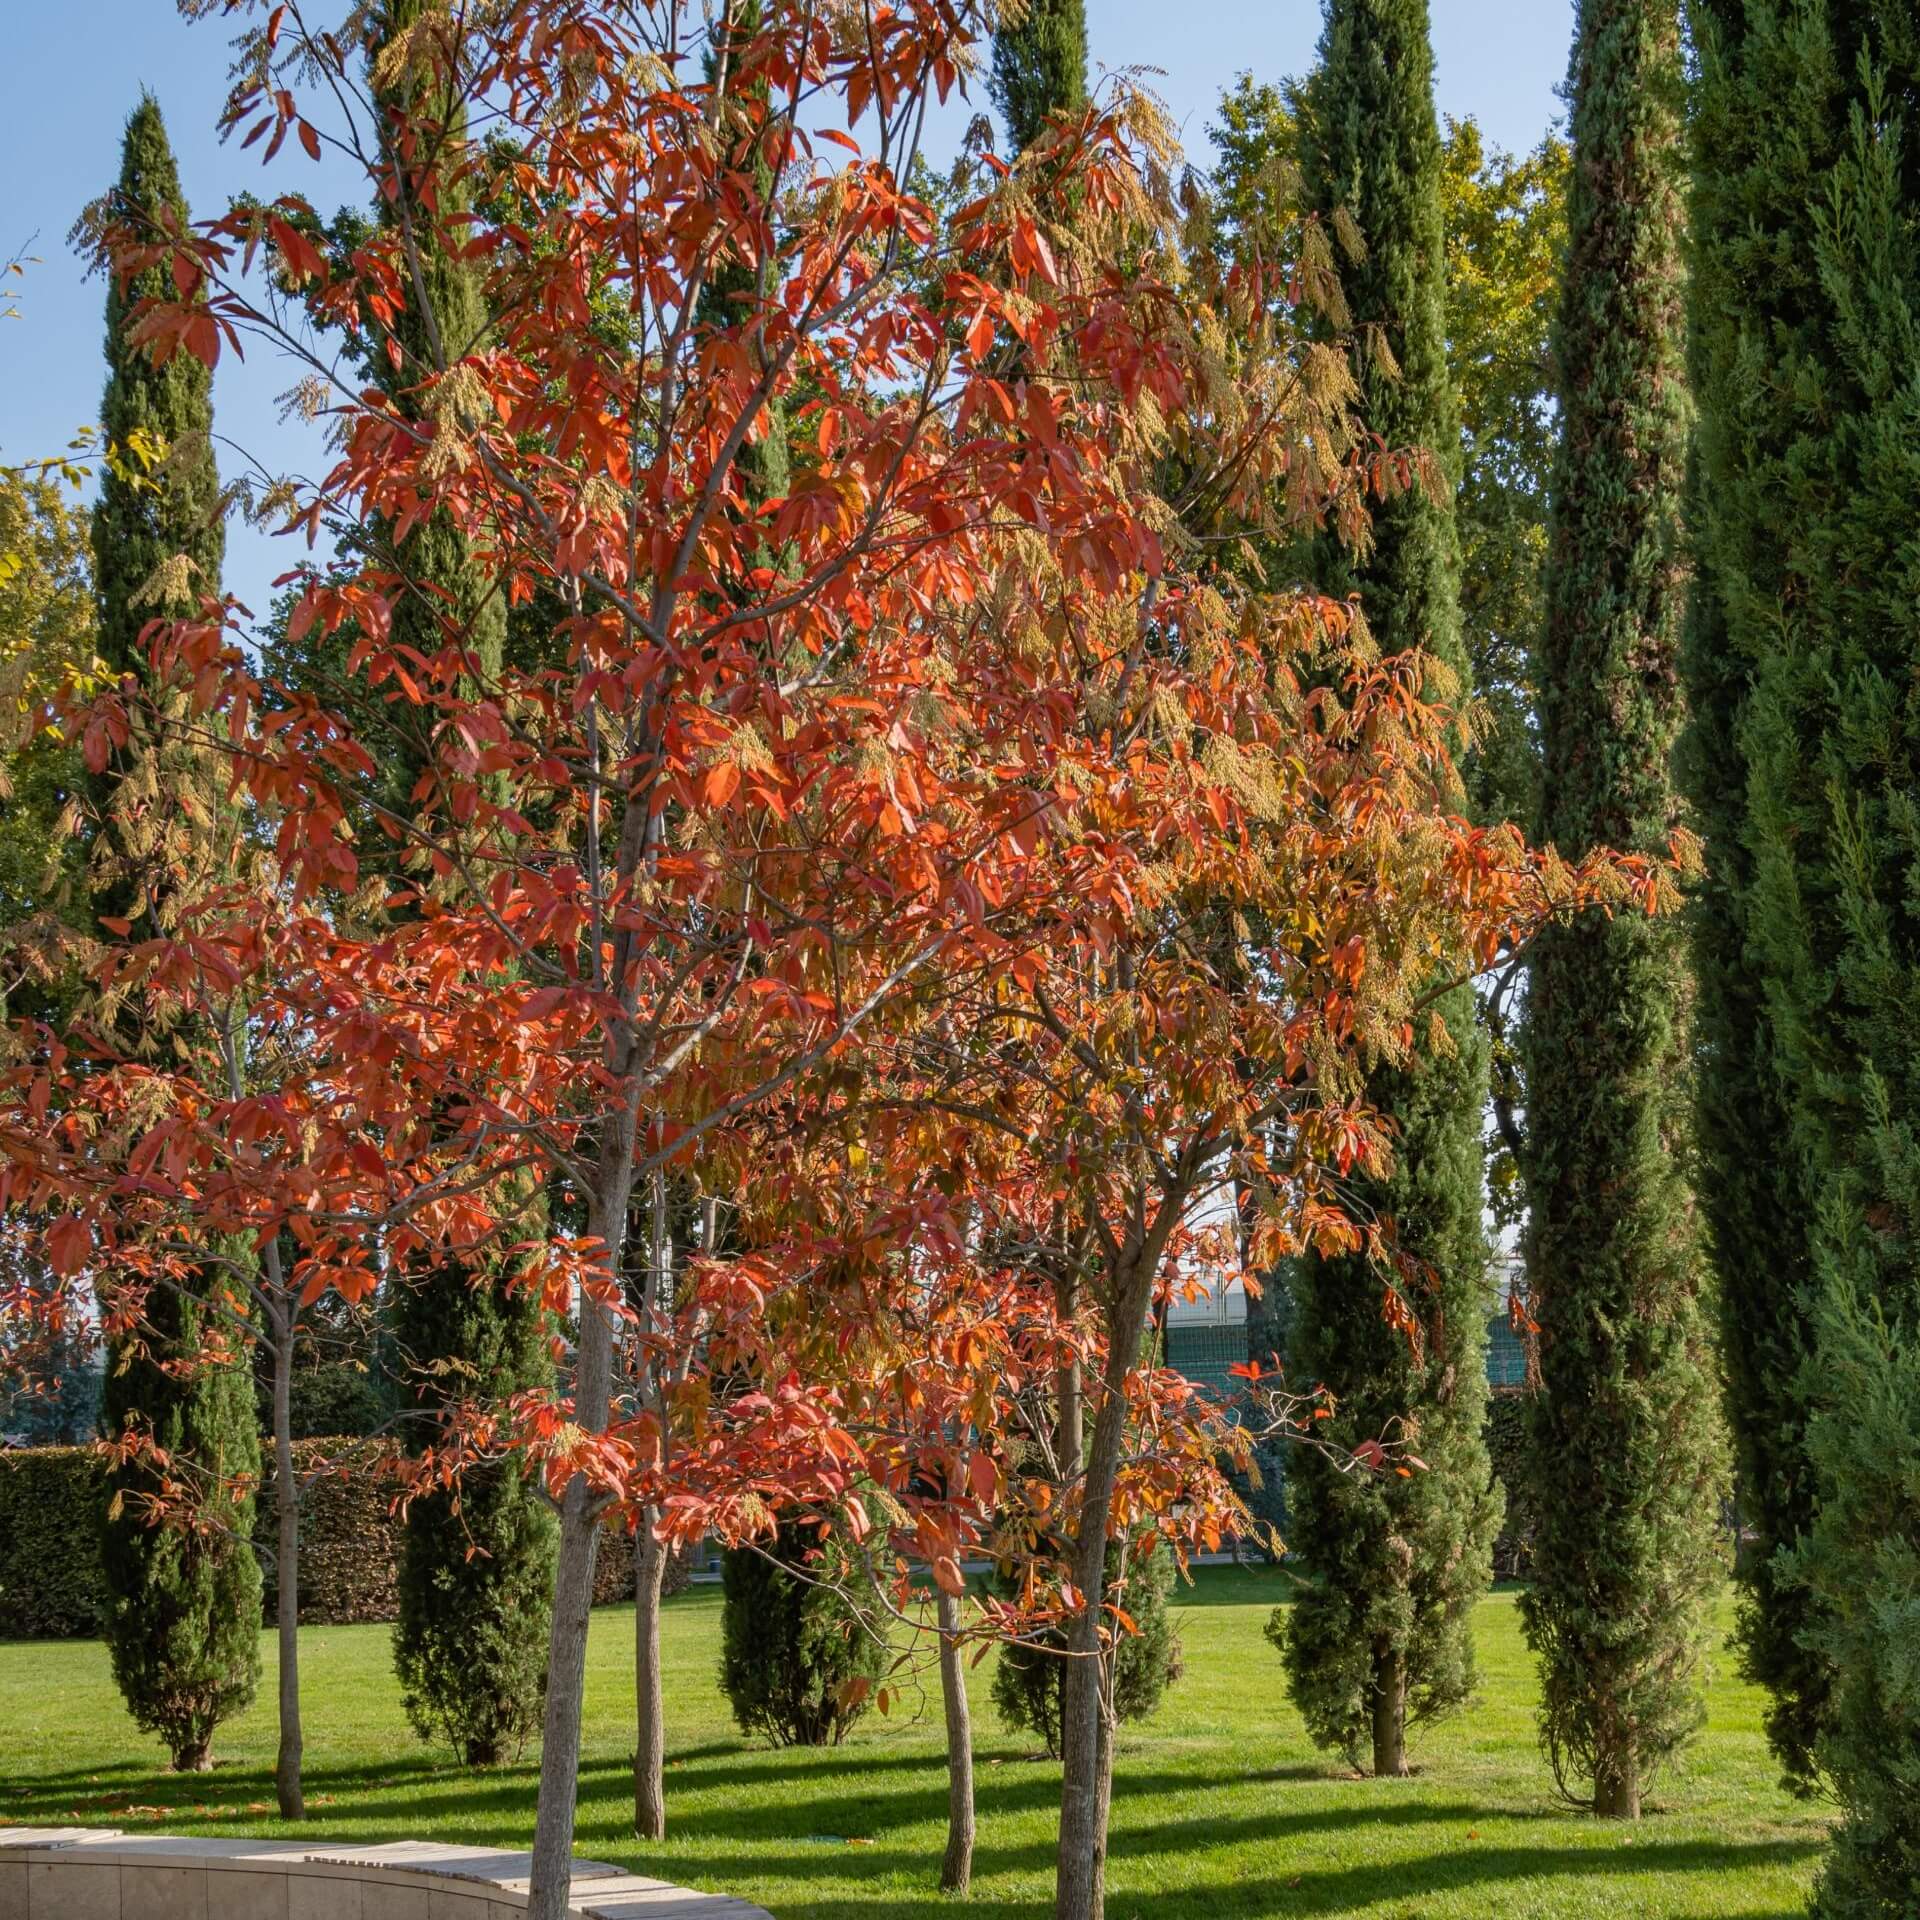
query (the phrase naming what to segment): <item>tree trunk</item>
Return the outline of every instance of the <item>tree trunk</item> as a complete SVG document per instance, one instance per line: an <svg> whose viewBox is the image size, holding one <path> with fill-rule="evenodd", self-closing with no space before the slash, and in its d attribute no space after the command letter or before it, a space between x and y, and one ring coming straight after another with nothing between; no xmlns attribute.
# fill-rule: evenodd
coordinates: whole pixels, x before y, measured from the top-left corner
<svg viewBox="0 0 1920 1920"><path fill-rule="evenodd" d="M964 1892L968 1888L976 1830L970 1712L959 1632L960 1616L958 1599L941 1588L937 1593L937 1621L940 1639L940 1669L946 1728L949 1787L949 1834L939 1883L944 1891Z"/></svg>
<svg viewBox="0 0 1920 1920"><path fill-rule="evenodd" d="M542 1754L526 1915L529 1920L567 1920L581 1744L584 1681L601 1507L583 1475L574 1474L561 1499ZM610 1415L616 1325L606 1310L583 1293L574 1387L574 1417L585 1434L604 1433ZM588 1232L606 1247L609 1273L618 1275L624 1244L635 1128L631 1109L614 1126L601 1158L601 1186L589 1211Z"/></svg>
<svg viewBox="0 0 1920 1920"><path fill-rule="evenodd" d="M1637 1762L1630 1737L1616 1727L1603 1727L1596 1754L1594 1811L1597 1817L1638 1821L1641 1815L1640 1786Z"/></svg>
<svg viewBox="0 0 1920 1920"><path fill-rule="evenodd" d="M1378 1778L1399 1778L1409 1774L1405 1743L1406 1672L1405 1655L1397 1649L1383 1647L1376 1651L1372 1723L1374 1775Z"/></svg>
<svg viewBox="0 0 1920 1920"><path fill-rule="evenodd" d="M273 1426L277 1531L277 1616L279 1741L275 1779L279 1816L288 1821L304 1820L302 1776L303 1738L299 1675L298 1624L299 1514L291 1436L291 1387L295 1353L295 1328L292 1310L282 1307L274 1322Z"/></svg>
<svg viewBox="0 0 1920 1920"><path fill-rule="evenodd" d="M204 1773L212 1770L210 1740L200 1739L174 1753L171 1758L171 1769L177 1773Z"/></svg>
<svg viewBox="0 0 1920 1920"><path fill-rule="evenodd" d="M668 1551L654 1536L655 1511L644 1508L636 1533L635 1574L636 1747L634 1763L634 1831L641 1839L664 1840L666 1833L666 1812L664 1796L664 1710L660 1650L660 1607Z"/></svg>
<svg viewBox="0 0 1920 1920"><path fill-rule="evenodd" d="M1123 1446L1126 1411L1124 1358L1117 1378L1107 1379L1087 1456L1073 1572L1083 1603L1069 1625L1062 1689L1062 1793L1056 1879L1056 1920L1102 1920L1111 1763L1111 1689L1107 1683L1101 1633L1107 1532ZM1131 1342L1118 1350L1125 1354L1137 1343L1142 1327L1123 1323L1111 1336L1116 1345L1130 1330Z"/></svg>

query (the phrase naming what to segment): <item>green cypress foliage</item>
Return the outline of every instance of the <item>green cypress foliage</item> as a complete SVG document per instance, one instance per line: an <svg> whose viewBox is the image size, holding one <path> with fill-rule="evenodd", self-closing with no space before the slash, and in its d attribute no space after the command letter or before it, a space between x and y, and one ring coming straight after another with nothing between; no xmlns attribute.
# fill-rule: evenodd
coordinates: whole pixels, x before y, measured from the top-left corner
<svg viewBox="0 0 1920 1920"><path fill-rule="evenodd" d="M258 1677L261 1574L251 1548L253 1492L261 1471L249 1373L238 1357L240 1311L219 1269L152 1289L141 1337L115 1343L102 1400L102 1431L117 1440L137 1430L161 1455L108 1475L102 1563L109 1595L106 1630L115 1675L137 1724L163 1738L176 1769L204 1769L215 1727L251 1701ZM158 368L125 337L130 310L140 299L172 293L165 267L151 268L126 288L109 282L102 429L123 448L142 439L165 454L146 486L131 479L140 462L106 474L94 522L97 651L112 672L146 682L149 673L138 636L145 623L219 590L224 537L211 437L211 378L185 354ZM194 867L220 857L222 810L201 755L154 740L142 727L117 765L89 782L99 826L94 907L101 913L127 913L143 902L164 917L167 893ZM129 120L109 212L160 238L189 220L159 105L145 95ZM162 1515L156 1505L166 1479L185 1489L194 1511Z"/></svg>
<svg viewBox="0 0 1920 1920"><path fill-rule="evenodd" d="M1775 1691L1789 1760L1826 1776L1844 1816L1814 1907L1832 1920L1911 1913L1920 1907L1920 1585L1915 1579L1920 1500L1913 1436L1920 1431L1920 1024L1920 716L1911 508L1920 484L1920 267L1913 182L1920 177L1920 46L1906 5L1800 0L1771 6L1700 5L1696 328L1702 432L1703 541L1719 617L1694 658L1699 703L1717 700L1711 743L1732 745L1740 806L1710 852L1754 990L1727 1056L1708 1059L1732 1157L1746 1152L1778 1185L1784 1237L1764 1248L1759 1213L1719 1241L1742 1438L1787 1481L1764 1579L1754 1585L1749 1658ZM1749 1075L1769 1094L1750 1114L1728 1110Z"/></svg>
<svg viewBox="0 0 1920 1920"><path fill-rule="evenodd" d="M1150 1718L1182 1671L1181 1648L1171 1619L1172 1554L1160 1546L1144 1559L1136 1552L1129 1555L1123 1582L1118 1543L1108 1551L1107 1597L1132 1620L1135 1631L1117 1640L1113 1665L1114 1712L1122 1723ZM1060 1756L1064 1632L1052 1631L1002 1648L993 1676L992 1699L1003 1723L1043 1738L1050 1754ZM1011 1593L1021 1584L1011 1573L1005 1583Z"/></svg>
<svg viewBox="0 0 1920 1920"><path fill-rule="evenodd" d="M767 1552L738 1547L724 1553L720 1682L742 1730L779 1746L835 1746L865 1710L867 1693L853 1683L879 1681L893 1661L887 1644L865 1629L829 1577L837 1570L817 1559L818 1529L799 1523L784 1523Z"/></svg>
<svg viewBox="0 0 1920 1920"><path fill-rule="evenodd" d="M1809 572L1800 519L1834 483L1822 417L1832 404L1826 295L1811 239L1814 206L1827 201L1844 115L1847 60L1832 43L1823 3L1754 10L1739 0L1689 0L1689 23L1699 60L1692 124L1692 381L1700 412L1692 529L1698 557L1685 654L1690 720L1684 765L1709 868L1695 904L1700 1192L1720 1292L1728 1422L1736 1443L1741 1517L1752 1541L1741 1560L1743 1669L1772 1693L1768 1739L1792 1781L1810 1787L1829 1681L1827 1661L1808 1644L1811 1594L1784 1577L1784 1554L1807 1534L1817 1505L1805 1425L1814 1240L1794 1138L1795 1089L1781 1074L1779 1025L1792 1014L1760 960L1798 911L1767 875L1783 872L1757 830L1753 803L1778 804L1752 785L1751 732L1763 681L1773 680L1789 606L1831 590Z"/></svg>
<svg viewBox="0 0 1920 1920"><path fill-rule="evenodd" d="M1638 1818L1642 1785L1703 1722L1702 1664L1720 1563L1720 1458L1699 1258L1687 1185L1684 1085L1689 987L1679 925L1624 913L1547 929L1532 952L1525 1028L1529 1307L1539 1326L1540 1390L1529 1407L1534 1579L1520 1606L1542 1677L1541 1739L1562 1787L1607 1816ZM1557 333L1561 442L1555 475L1546 626L1538 673L1545 780L1536 836L1573 858L1602 846L1660 856L1678 819L1671 761L1681 713L1679 646L1683 577L1679 514L1688 440L1679 183L1682 81L1676 0L1580 0L1570 80L1574 150L1566 271Z"/></svg>
<svg viewBox="0 0 1920 1920"><path fill-rule="evenodd" d="M181 598L219 591L225 527L212 439L212 383L210 371L188 353L177 353L159 368L126 335L128 316L141 299L174 296L165 263L148 268L126 287L110 276L106 301L106 355L109 373L101 410L101 428L111 444L127 448L141 435L166 449L163 466L142 485L137 460L121 471L105 470L93 528L99 657L116 673L146 674L139 634L148 620L185 610ZM186 226L189 216L160 108L151 95L144 95L126 125L120 177L108 200L111 216L134 222L157 242ZM186 579L162 581L162 569L182 555L190 564Z"/></svg>
<svg viewBox="0 0 1920 1920"><path fill-rule="evenodd" d="M1078 111L1087 101L1087 41L1085 0L1026 0L1017 17L1004 22L995 35L990 93L1006 125L1012 150L1016 154L1036 140L1052 113Z"/></svg>
<svg viewBox="0 0 1920 1920"><path fill-rule="evenodd" d="M409 1720L422 1739L443 1739L470 1765L491 1765L514 1756L538 1726L544 1698L555 1523L513 1461L468 1469L455 1493L437 1492L414 1501L408 1511L399 1571L394 1660ZM435 1415L456 1399L496 1402L541 1376L546 1344L539 1314L492 1279L449 1267L396 1291L390 1310L391 1337L408 1357L407 1390L423 1440L433 1435Z"/></svg>
<svg viewBox="0 0 1920 1920"><path fill-rule="evenodd" d="M470 1765L493 1764L517 1750L539 1721L544 1695L555 1530L532 1487L511 1463L471 1469L456 1492L435 1492L411 1503L401 1559L394 1655L410 1719L423 1739L446 1738ZM421 388L483 343L488 317L483 289L469 266L450 257L421 213L421 181L435 174L442 146L465 138L457 85L444 67L443 23L427 0L388 0L375 72L388 164L400 185L384 217L412 220L418 279L392 333L400 364L381 353L374 364L404 413L423 418ZM512 1286L504 1270L449 1260L394 1287L388 1322L411 1411L408 1444L422 1449L436 1440L439 1416L460 1401L496 1402L547 1377L543 1316L537 1296ZM437 512L386 557L405 584L394 606L393 643L431 657L458 643L482 684L501 668L507 633L505 599L450 516ZM435 712L429 706L410 715L411 739L392 759L385 803L407 818L431 804ZM443 219L454 212L452 183L441 179L434 195ZM375 535L391 548L389 529Z"/></svg>
<svg viewBox="0 0 1920 1920"><path fill-rule="evenodd" d="M1358 1206L1390 1216L1423 1277L1406 1288L1423 1333L1417 1349L1381 1318L1379 1278L1361 1258L1304 1258L1295 1279L1291 1374L1303 1386L1324 1382L1338 1397L1325 1437L1338 1446L1399 1434L1428 1466L1408 1477L1341 1472L1324 1453L1303 1447L1289 1477L1292 1542L1307 1567L1296 1603L1277 1612L1268 1632L1283 1645L1293 1695L1318 1743L1356 1755L1370 1740L1377 1773L1405 1772L1405 1728L1458 1708L1473 1691L1470 1610L1488 1585L1501 1505L1484 1446L1486 1312L1481 1129L1487 1066L1469 989L1457 989L1435 1005L1444 1035L1425 1036L1411 1068L1377 1072L1369 1096L1397 1127L1392 1174L1359 1184ZM1305 90L1301 156L1311 203L1329 218L1350 217L1365 248L1343 277L1360 344L1364 422L1391 447L1431 451L1435 481L1376 503L1372 550L1344 570L1339 554L1324 556L1329 588L1355 591L1384 653L1422 646L1464 684L1469 674L1458 609L1458 548L1448 489L1459 450L1459 424L1445 357L1441 168L1426 0L1329 0L1319 68Z"/></svg>
<svg viewBox="0 0 1920 1920"><path fill-rule="evenodd" d="M165 1458L113 1470L105 1481L109 1500L102 1528L102 1568L108 1595L105 1628L114 1675L136 1724L162 1738L178 1771L204 1771L216 1727L251 1703L259 1675L262 1578L251 1544L260 1459L249 1372L232 1354L232 1305L215 1280L203 1293L156 1286L149 1300L146 1347L123 1343L110 1362L101 1409L102 1430L112 1438L137 1429ZM168 1478L190 1487L195 1511L156 1525L156 1502ZM209 1338L226 1348L220 1363L189 1364Z"/></svg>

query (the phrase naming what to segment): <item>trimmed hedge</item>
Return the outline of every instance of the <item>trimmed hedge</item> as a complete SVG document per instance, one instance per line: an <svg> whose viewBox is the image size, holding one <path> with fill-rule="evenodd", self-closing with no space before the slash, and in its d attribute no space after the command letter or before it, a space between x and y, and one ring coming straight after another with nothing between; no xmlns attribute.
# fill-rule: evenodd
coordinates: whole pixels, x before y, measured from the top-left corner
<svg viewBox="0 0 1920 1920"><path fill-rule="evenodd" d="M101 1462L89 1448L33 1448L0 1451L0 1639L87 1638L100 1633L107 1597L100 1559ZM296 1468L304 1475L332 1466L304 1488L301 1520L300 1616L303 1624L330 1625L392 1621L397 1613L396 1573L401 1523L388 1511L392 1488L368 1468L382 1450L374 1440L349 1438L295 1442ZM611 1521L597 1561L595 1604L630 1601L634 1591L632 1537ZM266 1612L271 1618L274 1586L271 1555L275 1534L271 1472L257 1502L255 1541L266 1569ZM690 1578L690 1562L678 1557L668 1565L667 1592L679 1591Z"/></svg>
<svg viewBox="0 0 1920 1920"><path fill-rule="evenodd" d="M0 1639L66 1638L98 1635L105 1616L108 1599L99 1546L101 1463L89 1449L61 1447L0 1451Z"/></svg>

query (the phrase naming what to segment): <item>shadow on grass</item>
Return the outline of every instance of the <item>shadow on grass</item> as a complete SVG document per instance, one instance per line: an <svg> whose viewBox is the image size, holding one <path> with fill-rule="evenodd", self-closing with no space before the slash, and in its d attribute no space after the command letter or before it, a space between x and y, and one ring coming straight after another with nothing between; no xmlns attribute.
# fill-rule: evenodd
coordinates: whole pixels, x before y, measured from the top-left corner
<svg viewBox="0 0 1920 1920"><path fill-rule="evenodd" d="M1606 1879L1641 1874L1733 1870L1792 1865L1818 1850L1811 1843L1767 1842L1733 1846L1703 1841L1605 1851L1572 1848L1472 1848L1447 1856L1428 1856L1349 1868L1243 1877L1227 1881L1188 1876L1176 1887L1143 1891L1130 1886L1123 1849L1117 1847L1108 1887L1108 1909L1131 1920L1188 1920L1196 1914L1226 1920L1330 1920L1387 1901L1414 1913L1422 1900L1487 1891L1503 1882ZM836 1871L833 1891L775 1899L779 1920L840 1920L878 1908L890 1920L953 1920L954 1904L935 1892L901 1895L897 1878L866 1891L846 1881L867 1877L869 1856L862 1854L859 1866ZM1051 1904L1045 1896L996 1897L977 1884L965 1910L972 1920L1041 1920ZM739 1860L679 1858L674 1867L688 1879L719 1884ZM785 1861L755 1861L760 1872L818 1878L817 1862L796 1858ZM975 1873L983 1881L1008 1864L1003 1857L987 1847L976 1854ZM1793 1920L1786 1911L1728 1914L1725 1920ZM1553 1891L1543 1886L1544 1911L1552 1911Z"/></svg>

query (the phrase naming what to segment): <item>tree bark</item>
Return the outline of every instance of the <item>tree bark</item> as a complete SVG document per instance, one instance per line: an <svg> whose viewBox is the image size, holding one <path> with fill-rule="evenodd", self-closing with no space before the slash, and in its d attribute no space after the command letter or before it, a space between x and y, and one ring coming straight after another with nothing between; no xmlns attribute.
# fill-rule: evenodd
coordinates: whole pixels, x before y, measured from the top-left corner
<svg viewBox="0 0 1920 1920"><path fill-rule="evenodd" d="M583 1475L575 1473L561 1498L542 1754L526 1915L529 1920L567 1920L581 1744L585 1668L601 1505ZM615 1118L601 1152L596 1190L589 1210L588 1233L605 1247L609 1280L618 1275L625 1244L637 1115L628 1105ZM587 1434L602 1434L610 1421L616 1322L605 1308L583 1293L573 1398L576 1423Z"/></svg>
<svg viewBox="0 0 1920 1920"><path fill-rule="evenodd" d="M299 1674L298 1607L299 1515L291 1435L291 1390L295 1351L295 1326L292 1311L283 1306L276 1313L271 1327L274 1345L273 1422L277 1532L277 1609L279 1741L275 1777L279 1815L290 1822L304 1819L302 1773L303 1739Z"/></svg>
<svg viewBox="0 0 1920 1920"><path fill-rule="evenodd" d="M1081 1472L1083 1441L1083 1387L1080 1361L1077 1356L1065 1360L1056 1371L1056 1419L1055 1448L1062 1503L1071 1496L1072 1484ZM1063 1325L1071 1325L1079 1310L1079 1277L1076 1270L1063 1270L1055 1282L1056 1313Z"/></svg>
<svg viewBox="0 0 1920 1920"><path fill-rule="evenodd" d="M1384 1646L1376 1651L1372 1724L1374 1777L1397 1778L1409 1774L1405 1742L1405 1716L1407 1677L1404 1653L1397 1649Z"/></svg>
<svg viewBox="0 0 1920 1920"><path fill-rule="evenodd" d="M663 1840L667 1832L664 1792L664 1710L660 1648L660 1607L668 1551L654 1536L655 1511L643 1509L635 1537L635 1648L636 1746L634 1764L634 1832L643 1839Z"/></svg>
<svg viewBox="0 0 1920 1920"><path fill-rule="evenodd" d="M1110 1334L1110 1351L1123 1354L1116 1379L1112 1357L1086 1461L1073 1571L1082 1604L1070 1623L1062 1688L1062 1795L1056 1878L1056 1920L1102 1920L1111 1759L1110 1701L1101 1630L1107 1533L1124 1440L1126 1360L1142 1333L1141 1316L1123 1316Z"/></svg>
<svg viewBox="0 0 1920 1920"><path fill-rule="evenodd" d="M1630 1737L1617 1728L1603 1728L1596 1754L1594 1812L1600 1818L1638 1820L1641 1815L1640 1783L1636 1758Z"/></svg>
<svg viewBox="0 0 1920 1920"><path fill-rule="evenodd" d="M940 1669L946 1729L949 1785L949 1831L940 1884L944 1891L964 1892L969 1886L976 1829L970 1711L959 1632L960 1616L958 1599L941 1588L937 1593L937 1622L940 1639Z"/></svg>

